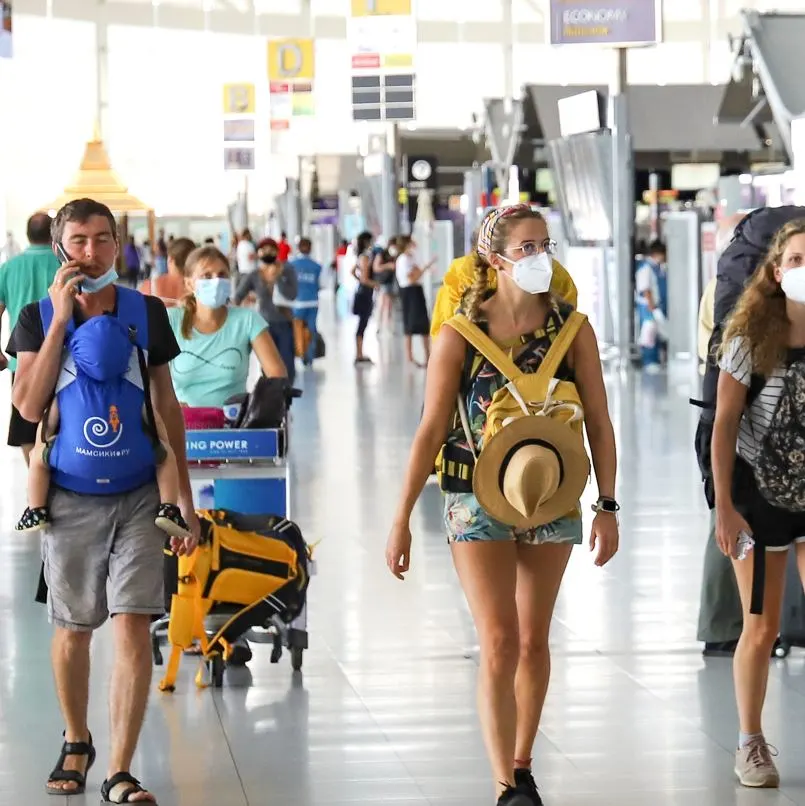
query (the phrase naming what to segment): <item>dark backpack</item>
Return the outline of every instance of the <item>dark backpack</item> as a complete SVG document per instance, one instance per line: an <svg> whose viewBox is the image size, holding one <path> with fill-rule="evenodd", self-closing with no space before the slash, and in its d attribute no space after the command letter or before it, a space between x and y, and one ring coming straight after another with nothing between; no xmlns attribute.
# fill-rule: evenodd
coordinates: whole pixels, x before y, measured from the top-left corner
<svg viewBox="0 0 805 806"><path fill-rule="evenodd" d="M801 471L805 460L805 359L801 357L789 363L784 379L782 393L768 430L762 442L754 464L754 474L759 492L773 506L795 512L805 512L805 474Z"/></svg>
<svg viewBox="0 0 805 806"><path fill-rule="evenodd" d="M717 355L721 344L726 323L746 284L762 261L774 236L784 225L793 220L805 218L805 207L795 206L759 208L748 214L737 226L733 239L718 260L714 308L714 328L710 339L701 400L691 402L702 410L695 438L695 449L704 484L705 496L710 507L714 507L711 455L711 444L715 413L719 371L717 361ZM764 385L764 379L753 377L749 395L749 404L755 398Z"/></svg>

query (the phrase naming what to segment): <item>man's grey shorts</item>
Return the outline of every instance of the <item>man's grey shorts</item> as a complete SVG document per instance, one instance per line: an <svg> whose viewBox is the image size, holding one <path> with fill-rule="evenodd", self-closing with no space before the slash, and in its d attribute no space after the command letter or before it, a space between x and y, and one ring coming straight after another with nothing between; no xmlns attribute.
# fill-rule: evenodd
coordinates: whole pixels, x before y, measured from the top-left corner
<svg viewBox="0 0 805 806"><path fill-rule="evenodd" d="M79 631L91 631L101 626L109 615L124 614L160 615L164 614L163 549L167 535L154 524L160 501L155 483L125 494L105 496L80 495L52 487L50 499L51 526L43 533L42 556L48 592L48 615L53 625Z"/></svg>

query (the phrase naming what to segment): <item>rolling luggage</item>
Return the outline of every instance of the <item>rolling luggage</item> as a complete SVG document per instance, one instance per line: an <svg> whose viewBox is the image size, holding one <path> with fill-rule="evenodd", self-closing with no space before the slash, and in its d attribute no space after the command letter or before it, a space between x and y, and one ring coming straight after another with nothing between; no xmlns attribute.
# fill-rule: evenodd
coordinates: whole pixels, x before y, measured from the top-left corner
<svg viewBox="0 0 805 806"><path fill-rule="evenodd" d="M792 548L789 552L787 565L779 641L775 654L781 658L787 657L792 647L805 648L805 595L797 563L796 550Z"/></svg>
<svg viewBox="0 0 805 806"><path fill-rule="evenodd" d="M234 642L253 628L286 628L301 612L305 605L310 573L311 551L296 524L284 518L267 515L249 515L223 510L204 510L198 512L202 528L201 544L190 557L166 557L165 574L166 597L169 601L168 636L171 652L166 672L159 686L162 691L174 691L182 654L198 642L201 660L210 667L213 685L218 688L222 684L224 665L231 653ZM301 653L305 647L291 644L293 669L301 668ZM154 658L157 666L163 663L156 635L152 629ZM195 682L200 687L205 687L201 668ZM278 660L276 640L272 662Z"/></svg>

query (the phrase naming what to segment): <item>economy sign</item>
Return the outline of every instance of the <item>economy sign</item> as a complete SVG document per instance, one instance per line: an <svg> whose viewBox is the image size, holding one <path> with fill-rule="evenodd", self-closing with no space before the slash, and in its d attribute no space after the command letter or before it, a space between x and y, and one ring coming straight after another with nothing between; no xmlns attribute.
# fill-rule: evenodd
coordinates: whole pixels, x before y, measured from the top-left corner
<svg viewBox="0 0 805 806"><path fill-rule="evenodd" d="M620 47L656 44L661 40L662 18L662 0L572 0L550 0L550 45L579 44L595 44Z"/></svg>

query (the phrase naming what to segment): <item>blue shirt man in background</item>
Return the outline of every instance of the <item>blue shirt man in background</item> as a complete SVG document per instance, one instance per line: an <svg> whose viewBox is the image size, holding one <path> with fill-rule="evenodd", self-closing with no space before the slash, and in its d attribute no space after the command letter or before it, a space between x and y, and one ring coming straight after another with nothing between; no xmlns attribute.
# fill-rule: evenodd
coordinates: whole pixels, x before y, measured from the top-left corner
<svg viewBox="0 0 805 806"><path fill-rule="evenodd" d="M61 265L51 246L51 218L46 212L37 212L28 219L27 230L28 248L0 267L0 316L7 311L11 332L15 328L22 308L47 296L49 288ZM26 462L36 440L37 424L25 421L12 402L8 438L8 445L21 448ZM16 357L9 360L0 352L0 370L10 367L12 384L16 373Z"/></svg>
<svg viewBox="0 0 805 806"><path fill-rule="evenodd" d="M319 301L319 293L323 269L321 265L310 257L312 244L309 238L304 237L299 240L298 248L300 256L290 262L296 272L298 281L298 292L294 304L294 318L302 321L310 332L311 340L303 359L304 366L310 366L315 358L317 335L316 327Z"/></svg>

